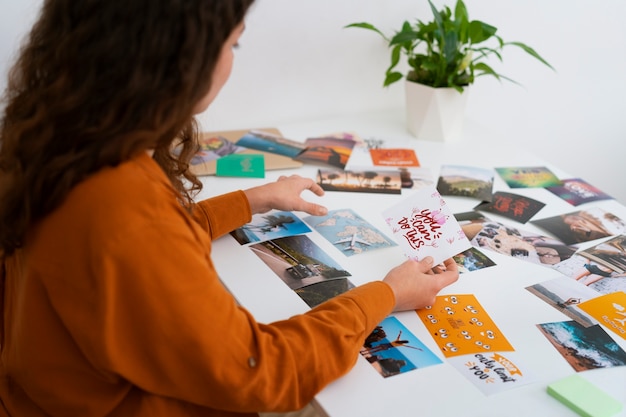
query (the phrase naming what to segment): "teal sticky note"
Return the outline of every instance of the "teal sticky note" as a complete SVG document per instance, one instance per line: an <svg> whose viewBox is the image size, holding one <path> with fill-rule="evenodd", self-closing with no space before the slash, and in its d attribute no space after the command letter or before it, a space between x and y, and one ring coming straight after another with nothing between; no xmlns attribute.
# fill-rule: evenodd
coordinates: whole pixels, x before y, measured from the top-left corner
<svg viewBox="0 0 626 417"><path fill-rule="evenodd" d="M264 156L260 154L231 154L218 159L216 165L216 176L244 177L265 178L265 173Z"/></svg>
<svg viewBox="0 0 626 417"><path fill-rule="evenodd" d="M576 374L557 381L547 386L547 390L548 394L555 398L583 417L610 417L619 412L622 408L622 403L611 396L587 380Z"/></svg>

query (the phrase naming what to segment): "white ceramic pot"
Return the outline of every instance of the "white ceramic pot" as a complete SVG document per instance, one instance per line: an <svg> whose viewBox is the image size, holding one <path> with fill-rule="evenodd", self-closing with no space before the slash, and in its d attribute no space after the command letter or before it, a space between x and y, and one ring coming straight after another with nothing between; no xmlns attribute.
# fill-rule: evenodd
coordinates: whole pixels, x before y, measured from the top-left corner
<svg viewBox="0 0 626 417"><path fill-rule="evenodd" d="M462 93L452 88L436 88L405 80L406 108L406 115L408 130L418 139L455 142L462 138L463 125L468 94L467 86Z"/></svg>

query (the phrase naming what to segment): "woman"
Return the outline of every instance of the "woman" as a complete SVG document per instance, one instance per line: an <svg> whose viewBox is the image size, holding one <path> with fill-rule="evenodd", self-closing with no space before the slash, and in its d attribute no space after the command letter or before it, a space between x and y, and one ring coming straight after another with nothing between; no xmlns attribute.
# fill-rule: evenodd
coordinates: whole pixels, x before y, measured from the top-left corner
<svg viewBox="0 0 626 417"><path fill-rule="evenodd" d="M1 411L11 416L230 416L299 409L309 402L318 391L351 368L367 335L392 311L420 308L433 302L438 291L458 279L457 266L449 259L443 268L433 267L432 260L403 262L380 280L358 287L323 304L303 315L269 325L257 323L222 286L210 258L211 240L249 222L252 214L274 209L300 211L315 215L327 213L324 207L304 200L300 195L306 189L321 197L323 190L310 179L293 176L266 185L231 193L195 204L191 197L202 185L188 170L188 162L199 146L193 116L206 109L227 80L245 15L253 0L135 0L130 2L47 0L10 77L0 137L0 243L2 306L0 381ZM169 151L177 143L183 150L176 156Z"/></svg>

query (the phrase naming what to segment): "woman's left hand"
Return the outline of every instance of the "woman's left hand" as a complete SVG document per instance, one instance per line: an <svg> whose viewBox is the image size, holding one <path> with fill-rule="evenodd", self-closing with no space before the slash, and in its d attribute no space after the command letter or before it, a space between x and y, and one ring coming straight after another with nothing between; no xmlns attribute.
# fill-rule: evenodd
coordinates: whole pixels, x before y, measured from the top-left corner
<svg viewBox="0 0 626 417"><path fill-rule="evenodd" d="M272 209L288 211L301 211L313 215L325 215L328 211L326 207L305 200L301 197L301 193L305 190L309 190L318 196L324 196L324 190L313 180L309 178L304 178L298 175L292 175L290 176L281 176L277 181L260 186L251 188L243 191L247 197L251 208L252 214L264 213Z"/></svg>

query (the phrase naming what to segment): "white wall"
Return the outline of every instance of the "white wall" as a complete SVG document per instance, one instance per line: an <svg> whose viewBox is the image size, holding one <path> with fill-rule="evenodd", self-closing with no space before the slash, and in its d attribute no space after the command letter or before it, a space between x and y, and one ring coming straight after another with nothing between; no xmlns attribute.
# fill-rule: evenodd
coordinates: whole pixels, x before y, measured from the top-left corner
<svg viewBox="0 0 626 417"><path fill-rule="evenodd" d="M620 18L626 14L626 2L619 0L516 0L504 2L496 0L465 0L471 18L483 20L499 28L499 33L504 39L525 42L542 54L558 71L553 72L516 49L505 52L504 63L491 62L502 73L520 82L523 87L489 78L479 79L472 87L469 100L468 120L502 133L502 141L523 146L564 170L581 177L626 203L626 188L621 184L626 175L626 113L622 98L626 95L626 30ZM396 29L404 19L431 18L426 0L258 0L249 16L231 80L208 111L200 117L206 130L271 126L334 115L393 108L403 111L403 90L400 83L384 90L381 86L389 56L384 42L371 33L356 29L342 29L348 22L369 21L389 33ZM14 51L16 39L27 29L33 10L42 0L0 0L0 70L4 75L7 60ZM434 4L454 6L453 0L435 0Z"/></svg>

